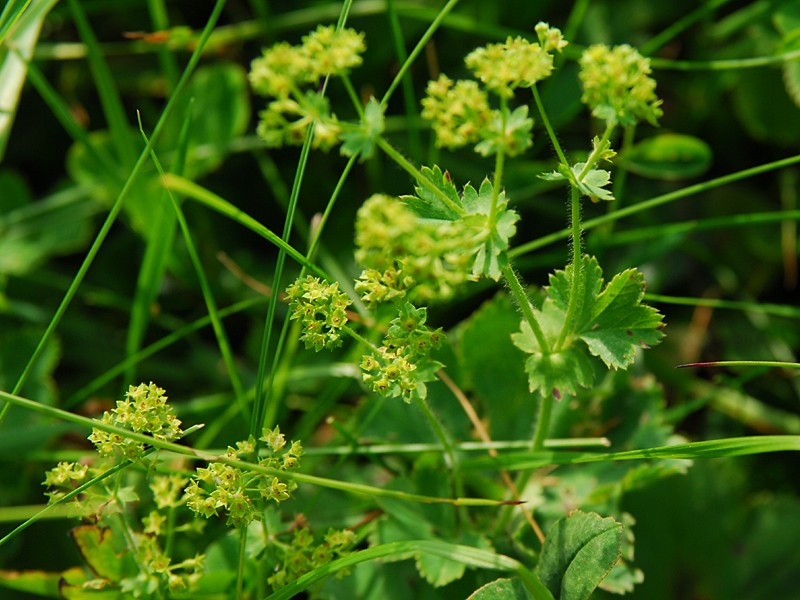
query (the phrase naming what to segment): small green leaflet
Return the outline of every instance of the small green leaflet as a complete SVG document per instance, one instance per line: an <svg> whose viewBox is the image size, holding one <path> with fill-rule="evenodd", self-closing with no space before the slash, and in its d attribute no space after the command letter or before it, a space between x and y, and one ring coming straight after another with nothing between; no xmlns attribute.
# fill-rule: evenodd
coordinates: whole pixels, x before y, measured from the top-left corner
<svg viewBox="0 0 800 600"><path fill-rule="evenodd" d="M586 163L579 162L570 167L570 173L566 174L561 171L566 171L566 167L559 166L559 171L539 175L539 178L549 181L556 181L565 180L569 181L578 188L582 195L588 196L593 201L601 200L610 201L614 200L614 197L610 191L604 188L611 182L610 172L602 169L591 169L581 177L581 173Z"/></svg>
<svg viewBox="0 0 800 600"><path fill-rule="evenodd" d="M484 157L496 154L502 150L509 156L516 156L521 154L532 145L532 137L533 119L528 116L528 107L524 105L517 108L509 115L504 123L500 111L496 112L486 137L475 146L475 150Z"/></svg>
<svg viewBox="0 0 800 600"><path fill-rule="evenodd" d="M438 189L440 193L436 193L427 186L415 187L416 195L400 197L420 218L434 220L445 220L463 225L462 233L465 246L475 257L471 273L476 279L485 276L497 281L508 263L506 252L509 247L509 240L516 232L516 224L520 216L513 210L508 208L508 199L503 191L497 193L495 214L492 221L493 184L485 178L477 190L470 184L465 185L460 196L447 171L443 173L437 165L432 168L423 167L421 171L426 180ZM447 204L441 196L447 197L451 202Z"/></svg>
<svg viewBox="0 0 800 600"><path fill-rule="evenodd" d="M594 381L594 362L592 356L599 358L607 368L625 369L634 361L637 348L653 346L662 339L663 316L655 309L641 303L644 295L644 276L634 269L624 270L604 285L602 270L595 257L583 256L584 284L577 302L577 309L571 330L567 332L561 348L555 348L565 321L570 298L573 265L550 275L550 284L545 288L546 298L541 308L534 311L552 351L547 354L542 352L528 323L523 321L520 332L512 335L513 344L530 355L526 362L530 390L553 394L556 398L574 394L582 387L589 387Z"/></svg>
<svg viewBox="0 0 800 600"><path fill-rule="evenodd" d="M383 132L385 127L384 110L378 101L373 97L366 105L362 122L355 130L346 132L342 135L343 143L341 149L341 153L346 156L353 156L360 152L360 160L365 160L374 155L375 141Z"/></svg>

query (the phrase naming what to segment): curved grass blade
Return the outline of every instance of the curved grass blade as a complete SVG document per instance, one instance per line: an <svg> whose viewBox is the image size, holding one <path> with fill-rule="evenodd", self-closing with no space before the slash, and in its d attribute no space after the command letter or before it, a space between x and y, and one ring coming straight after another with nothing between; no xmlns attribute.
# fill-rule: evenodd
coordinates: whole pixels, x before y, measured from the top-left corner
<svg viewBox="0 0 800 600"><path fill-rule="evenodd" d="M488 456L462 461L464 469L502 468L512 470L530 470L552 465L561 465L628 460L671 459L700 459L729 457L787 451L800 451L800 435L766 435L764 436L747 436L710 440L635 450L607 453L555 452L531 452L502 454L494 458Z"/></svg>

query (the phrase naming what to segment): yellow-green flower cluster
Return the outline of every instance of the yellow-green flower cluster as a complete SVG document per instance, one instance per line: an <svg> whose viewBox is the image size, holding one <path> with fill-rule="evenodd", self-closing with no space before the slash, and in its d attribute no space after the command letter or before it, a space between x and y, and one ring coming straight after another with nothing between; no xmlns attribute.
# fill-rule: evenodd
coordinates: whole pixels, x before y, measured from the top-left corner
<svg viewBox="0 0 800 600"><path fill-rule="evenodd" d="M553 69L553 55L537 43L532 43L519 36L515 38L510 37L503 43L490 44L473 50L465 59L466 66L484 83L487 88L497 94L508 98L512 97L515 89L521 87L529 87L550 75Z"/></svg>
<svg viewBox="0 0 800 600"><path fill-rule="evenodd" d="M180 593L195 590L204 574L205 566L205 555L198 554L191 558L173 564L170 557L164 552L159 543L157 534L137 536L137 544L136 548L137 562L145 566L136 576L121 579L119 583L121 596L139 598L160 596L159 591L167 587L171 593Z"/></svg>
<svg viewBox="0 0 800 600"><path fill-rule="evenodd" d="M463 283L472 278L471 269L474 258L472 251L475 245L471 230L461 221L439 221L421 220L400 199L377 194L369 198L359 210L356 219L356 259L364 268L355 288L367 305L403 298L424 304L449 299Z"/></svg>
<svg viewBox="0 0 800 600"><path fill-rule="evenodd" d="M279 545L278 552L282 555L280 564L276 569L274 574L268 579L268 583L276 590L282 588L302 575L322 566L337 558L347 555L356 542L356 537L353 531L348 529L342 530L329 529L323 539L315 541L314 534L306 527L295 529L292 542ZM343 576L348 571L339 569L336 576Z"/></svg>
<svg viewBox="0 0 800 600"><path fill-rule="evenodd" d="M292 312L291 319L299 320L304 328L300 339L304 341L306 349L313 348L318 351L324 348L331 349L341 346L341 337L342 329L347 323L346 309L350 302L346 294L340 291L337 282L329 284L315 277L308 276L293 283L286 290Z"/></svg>
<svg viewBox="0 0 800 600"><path fill-rule="evenodd" d="M493 112L490 108L487 92L478 86L477 82L469 80L461 80L454 82L445 75L441 75L438 79L428 83L425 97L422 101L422 118L431 121L436 138L436 146L454 148L477 142L482 138L482 133L493 120Z"/></svg>
<svg viewBox="0 0 800 600"><path fill-rule="evenodd" d="M284 42L280 42L263 51L262 56L252 61L249 79L255 92L268 97L284 98L298 91L300 87L306 84L316 84L324 76L345 74L362 63L361 54L366 50L363 34L350 29L337 30L334 26L320 26L316 30L303 37L300 45L294 46Z"/></svg>
<svg viewBox="0 0 800 600"><path fill-rule="evenodd" d="M227 513L227 524L237 527L244 527L253 521L261 519L261 512L256 504L257 500L265 501L272 500L278 503L289 499L298 485L292 480L282 481L279 477L248 472L238 467L220 462L212 462L206 467L197 469L185 492L187 506L194 512L207 518L222 511ZM291 471L299 466L299 459L303 452L300 442L293 442L287 449L285 438L277 426L274 430L265 430L260 440L266 442L269 455L258 459L258 465L282 471ZM229 447L225 457L231 459L248 459L255 451L255 441L252 437L245 441L237 443L237 448Z"/></svg>
<svg viewBox="0 0 800 600"><path fill-rule="evenodd" d="M426 382L435 379L435 372L443 365L429 358L431 351L439 346L444 339L444 335L441 329L432 330L426 326L427 311L424 307L418 309L406 302L400 309L399 316L391 321L383 346L374 354L364 356L360 365L363 379L371 390L387 397L401 397L405 402L410 402L415 398L425 398L427 391Z"/></svg>
<svg viewBox="0 0 800 600"><path fill-rule="evenodd" d="M172 407L166 403L167 397L164 390L151 383L130 386L125 399L117 402L114 409L104 412L100 422L139 433L150 434L156 439L166 441L174 441L184 435L180 427L180 420L175 417ZM89 438L95 445L99 453L104 457L119 456L131 460L141 459L145 451L145 444L130 439L115 433L108 433L99 429L94 429Z"/></svg>
<svg viewBox="0 0 800 600"><path fill-rule="evenodd" d="M89 469L88 466L75 463L62 461L58 463L56 467L45 473L45 480L41 483L49 489L44 493L50 498L50 502L55 502L84 483L88 478Z"/></svg>
<svg viewBox="0 0 800 600"><path fill-rule="evenodd" d="M268 147L279 147L283 145L300 145L304 139L310 125L314 124L313 147L327 150L340 141L341 128L327 101L312 90L302 90L306 86L316 86L322 78L329 76L345 76L351 69L360 65L365 48L364 35L351 29L336 30L335 26L319 26L316 30L303 37L300 45L293 46L285 42L280 42L264 50L260 57L252 61L249 77L253 90L262 96L274 98L261 113L257 131Z"/></svg>
<svg viewBox="0 0 800 600"><path fill-rule="evenodd" d="M660 106L662 102L655 93L656 81L650 76L651 70L649 60L641 55L636 49L628 45L622 45L611 48L602 44L591 46L585 50L580 59L580 77L584 90L582 101L592 109L592 114L612 125L619 124L623 126L632 125L643 119L655 125L662 114Z"/></svg>

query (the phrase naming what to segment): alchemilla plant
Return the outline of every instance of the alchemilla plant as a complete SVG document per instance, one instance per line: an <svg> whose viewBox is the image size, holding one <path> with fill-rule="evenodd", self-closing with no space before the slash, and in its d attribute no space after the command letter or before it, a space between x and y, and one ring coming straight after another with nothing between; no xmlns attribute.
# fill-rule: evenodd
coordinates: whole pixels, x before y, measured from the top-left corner
<svg viewBox="0 0 800 600"><path fill-rule="evenodd" d="M258 26L216 25L223 2L219 2L202 35L183 28L129 36L136 57L151 51L164 75L152 89L168 93L162 119L149 132L153 108L142 110L141 137L132 142L103 52L80 2L68 2L100 92L109 131L88 132L70 120L65 128L77 139L68 154L68 174L75 180L32 212L32 221L77 202L82 220L106 209L108 216L50 325L11 392L0 391L0 427L11 410L87 428L82 438L69 430L67 451L50 445L61 430L34 449L48 460L43 483L48 507L0 539L0 559L7 543L45 515L80 520L64 528L76 566L57 572L0 570L0 586L71 599L286 599L293 597L584 600L645 592L650 565L638 552L660 545L646 511L636 510L637 494L661 492L664 477L688 471L690 459L799 449L795 435L686 442L675 425L699 406L745 404L761 425L781 422L770 411L751 410L744 381L717 396L711 383L696 377L672 409L662 386L672 385L657 362L669 348L647 351L664 340L665 317L645 301L645 275L657 289L665 276L649 260L661 247L676 249L670 234L652 245L659 248L624 247L630 240L650 240L662 233L741 224L740 217L614 230L619 215L626 216L800 159L680 188L676 172L701 141L679 133L654 133L675 112L651 70L675 63L656 54L674 27L640 48L589 42L638 38L607 30L602 36L580 24L583 13L599 23L596 3L577 3L564 29L532 21L514 36L474 23L470 38L489 41L476 47L437 47L434 33L456 3L450 0L412 49L403 43L409 30L389 20L393 41L376 39L368 5L362 31L310 17L317 9L277 9L275 23L262 7ZM131 306L129 331L119 364L67 398L51 397L45 359L55 364L60 345L50 340L118 215L132 226L113 228L135 238L139 272L122 295L114 286L86 296L112 306ZM256 165L281 207L261 205L253 187L225 178L228 154L242 153ZM32 303L15 301L15 286L40 286L40 278L16 282L12 260L0 260L3 327L11 314L42 320ZM44 219L46 235L16 234L15 223L28 221L8 184L10 199L0 198L0 231L36 242L56 244L60 230ZM48 86L36 64L63 53L50 45L30 55L29 78L59 119L73 118L69 104ZM785 43L767 63L782 62L786 82L794 82L797 30L792 11L775 17ZM277 258L252 257L230 238L226 218L277 247ZM774 536L773 522L790 532L793 512L758 521L742 556ZM153 355L186 336L186 363L160 362L140 385L135 383ZM172 306L172 290L196 294L208 315L192 322ZM0 382L27 343L0 344ZM234 203L201 185L244 191ZM263 50L246 45L266 30L274 42ZM10 10L0 15L0 46L9 34ZM793 210L762 215L760 223L796 217ZM794 180L787 175L782 202L792 207ZM386 48L396 51L396 65L382 71ZM114 378L125 382L118 395L103 395ZM670 163L667 174L655 185L647 176ZM285 191L286 161L294 168L294 185ZM660 186L669 191L648 201L635 201ZM708 7L688 15L686 24L707 18ZM553 253L533 252L563 239L564 247ZM386 4L392 17L418 10ZM218 258L225 267L206 273L206 262ZM391 80L383 97L374 97L383 77ZM174 60L179 47L193 55L187 62ZM269 227L285 214L280 236ZM253 58L248 69L230 56ZM167 19L152 2L153 20ZM727 61L711 61L709 68L728 68ZM263 209L264 223L246 212ZM736 528L751 514L735 513Z"/></svg>

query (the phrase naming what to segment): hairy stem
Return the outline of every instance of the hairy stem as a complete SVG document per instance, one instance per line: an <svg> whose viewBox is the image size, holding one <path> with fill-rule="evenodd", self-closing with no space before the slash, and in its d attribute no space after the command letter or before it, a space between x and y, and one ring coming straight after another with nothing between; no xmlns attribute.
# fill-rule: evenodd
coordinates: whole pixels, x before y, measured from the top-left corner
<svg viewBox="0 0 800 600"><path fill-rule="evenodd" d="M580 214L580 196L577 188L573 186L570 191L571 201L571 230L570 235L572 275L570 292L567 310L562 328L555 346L556 352L563 349L568 336L572 331L575 318L582 308L583 298L583 289L584 281L582 263L582 248Z"/></svg>
<svg viewBox="0 0 800 600"><path fill-rule="evenodd" d="M560 162L564 167L569 168L569 163L562 148L559 143L557 137L544 108L537 86L534 84L531 88L538 112L543 123Z"/></svg>
<svg viewBox="0 0 800 600"><path fill-rule="evenodd" d="M506 266L503 270L503 275L523 314L526 321L530 326L536 338L540 348L543 354L550 354L550 347L533 310L532 304L524 290L516 273L511 266Z"/></svg>

